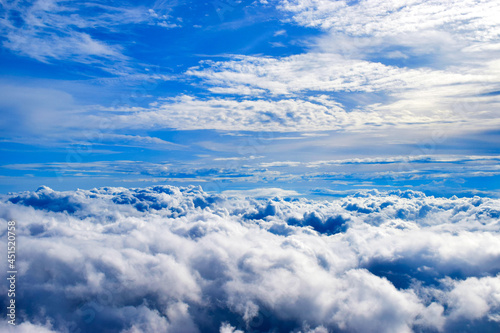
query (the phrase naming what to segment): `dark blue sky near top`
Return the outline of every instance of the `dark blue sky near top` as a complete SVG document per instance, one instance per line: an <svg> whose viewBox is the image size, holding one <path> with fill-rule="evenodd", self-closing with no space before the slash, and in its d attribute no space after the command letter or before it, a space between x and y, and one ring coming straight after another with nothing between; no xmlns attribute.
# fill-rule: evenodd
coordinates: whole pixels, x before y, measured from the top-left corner
<svg viewBox="0 0 500 333"><path fill-rule="evenodd" d="M500 32L495 1L466 2L415 1L405 5L374 1L135 1L78 2L76 1L5 1L0 5L1 29L0 68L0 192L32 190L43 184L59 190L105 186L147 186L155 184L196 184L213 191L248 190L266 187L293 190L302 195L342 193L358 189L413 189L439 195L498 195L499 182L499 148Z"/></svg>

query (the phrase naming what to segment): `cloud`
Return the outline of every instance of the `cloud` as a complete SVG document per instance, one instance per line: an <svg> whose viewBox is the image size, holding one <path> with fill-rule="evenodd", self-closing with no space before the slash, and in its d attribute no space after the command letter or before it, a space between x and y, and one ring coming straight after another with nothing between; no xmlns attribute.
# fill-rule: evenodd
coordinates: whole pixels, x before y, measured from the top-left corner
<svg viewBox="0 0 500 333"><path fill-rule="evenodd" d="M182 95L164 102L156 107L144 108L139 112L132 114L117 115L111 118L117 128L170 128L182 130L212 129L225 130L229 129L239 131L283 131L318 130L328 128L336 128L344 121L349 121L344 111L338 106L328 108L322 105L301 100L285 99L276 101L260 100L240 100L228 98L216 98L202 99L191 96Z"/></svg>
<svg viewBox="0 0 500 333"><path fill-rule="evenodd" d="M313 52L279 58L246 56L235 56L234 60L214 62L206 61L201 66L190 69L186 74L202 78L209 84L219 87L241 85L252 88L251 93L255 93L256 88L277 95L294 93L304 91L357 91L370 92L384 90L394 90L408 84L410 80L403 77L406 76L412 77L425 75L425 71L407 70L372 62L357 60L349 60L333 53L314 53ZM239 94L245 94L246 90L242 90Z"/></svg>
<svg viewBox="0 0 500 333"><path fill-rule="evenodd" d="M414 0L403 3L391 3L380 1L362 1L356 2L316 0L283 0L281 4L281 9L293 13L293 18L297 23L307 26L313 26L341 31L354 35L390 35L424 29L429 29L433 30L443 28L463 34L470 33L469 38L483 39L488 36L493 39L497 37L497 27L493 19L498 10L493 1L486 0L475 2L456 0L447 2L438 0L434 1L428 1ZM493 28L493 31L486 31L481 28ZM424 27L420 25L425 21Z"/></svg>
<svg viewBox="0 0 500 333"><path fill-rule="evenodd" d="M0 320L0 327L2 330L2 332L11 333L38 333L36 332L43 333L54 333L57 331L54 331L49 328L47 328L51 326L49 323L47 326L43 325L38 325L27 322L24 322L20 324L17 324L14 326L2 320L1 322Z"/></svg>
<svg viewBox="0 0 500 333"><path fill-rule="evenodd" d="M265 168L270 167L293 167L298 166L302 163L298 162L290 161L279 161L277 162L273 162L261 163L260 166Z"/></svg>
<svg viewBox="0 0 500 333"><path fill-rule="evenodd" d="M2 168L13 170L32 171L43 173L52 173L61 180L65 177L77 177L113 179L119 179L122 181L131 181L127 177L140 175L145 176L164 177L168 176L173 177L186 178L186 174L177 174L171 170L171 164L167 163L155 163L140 161L117 160L113 161L83 162L73 162L74 160L83 159L83 157L75 153L67 154L67 162L34 163L26 164L11 164L2 166ZM197 175L193 172L193 178Z"/></svg>
<svg viewBox="0 0 500 333"><path fill-rule="evenodd" d="M339 107L349 113L348 118L354 119L371 117L365 122L373 127L381 126L397 128L403 123L418 129L433 123L432 129L449 128L456 132L460 123L461 132L485 130L491 121L491 129L498 125L498 97L487 93L496 90L498 67L498 45L500 41L496 21L498 6L492 1L473 2L460 0L450 2L436 1L414 1L399 3L357 1L283 0L278 8L290 18L285 21L308 27L320 28L324 33L310 40L304 53L281 57L232 55L225 61L204 61L188 70L186 74L198 79L200 85L214 94L239 95L243 98L277 100L291 97L297 101L309 102L313 101L335 110ZM318 114L316 110L310 109L310 114ZM330 95L328 103L323 95ZM339 128L346 128L340 123Z"/></svg>
<svg viewBox="0 0 500 333"><path fill-rule="evenodd" d="M6 37L3 46L20 55L27 56L42 62L48 63L60 60L68 60L81 63L97 65L107 71L117 74L127 71L127 63L129 59L124 53L124 49L121 45L102 40L95 33L96 29L115 34L122 34L126 32L123 27L144 24L156 25L168 28L177 27L177 24L169 22L171 7L159 2L154 5L154 10L143 7L124 5L119 7L102 4L98 2L91 2L80 4L48 0L38 0L30 3L1 3L4 10L4 19L0 25L0 29ZM113 66L108 65L112 60Z"/></svg>
<svg viewBox="0 0 500 333"><path fill-rule="evenodd" d="M0 122L0 127L4 137L20 142L31 142L34 136L39 137L38 142L43 142L52 141L55 136L61 135L65 127L69 127L78 122L78 116L75 112L78 108L75 104L72 96L66 92L54 89L29 87L17 85L0 84L0 111L2 115Z"/></svg>
<svg viewBox="0 0 500 333"><path fill-rule="evenodd" d="M214 161L239 161L252 160L262 158L265 156L255 156L251 155L247 157L226 157L214 158Z"/></svg>
<svg viewBox="0 0 500 333"><path fill-rule="evenodd" d="M355 158L339 160L331 160L308 162L299 164L304 164L308 167L313 168L325 165L359 164L382 164L405 163L458 163L463 164L469 162L482 161L495 163L500 157L496 155L488 156L483 156L473 155L469 156L443 155L415 155L411 154L408 156L374 157Z"/></svg>
<svg viewBox="0 0 500 333"><path fill-rule="evenodd" d="M328 32L329 36L323 40L330 48L346 54L355 55L357 51L368 52L376 52L386 48L389 54L395 51L389 49L390 44L404 47L412 54L443 53L452 58L450 51L457 50L465 51L483 47L490 48L498 44L500 32L494 18L500 14L499 10L494 1L486 0L474 2L466 0L443 1L439 0L431 1L416 0L401 2L373 1L359 1L355 2L345 1L303 0L283 0L278 8L292 16L288 19L299 25L319 28ZM461 53L458 57L468 56Z"/></svg>
<svg viewBox="0 0 500 333"><path fill-rule="evenodd" d="M77 180L90 179L105 179L109 182L128 184L132 182L184 182L209 183L220 191L227 190L242 194L262 196L264 189L247 192L234 190L232 188L247 188L249 183L264 184L273 188L278 185L288 187L291 182L299 186L301 193L328 196L346 194L344 186L351 185L366 188L389 188L404 185L419 186L423 181L434 190L448 190L451 194L461 190L461 183L481 177L494 177L500 174L497 155L489 156L425 155L411 154L407 156L375 156L371 157L308 161L276 161L280 158L276 153L268 152L274 159L265 156L243 155L239 157L217 158L213 159L203 155L199 160L186 162L171 160L153 163L145 161L135 161L123 160L88 162L84 161L86 154L95 151L82 145L79 156L76 151L68 155L66 162L5 164L1 167L5 170L42 175L53 174L62 180L67 176ZM497 193L489 192L494 187L484 187L485 192L470 192L470 194L497 196ZM315 186L325 186L330 183L329 188L311 189L310 182L314 182ZM268 162L260 162L263 157ZM421 189L429 192L429 187ZM277 147L278 152L284 149Z"/></svg>
<svg viewBox="0 0 500 333"><path fill-rule="evenodd" d="M46 330L63 331L69 330L123 332L157 331L178 332L286 331L317 332L336 331L363 332L373 329L382 332L456 331L458 327L471 332L499 329L500 250L498 215L500 211L500 200L487 198L439 198L412 191L361 192L331 201L317 201L291 196L247 199L203 192L199 187L158 186L138 189L112 188L59 192L43 187L34 192L15 193L1 196L0 220L16 220L19 244L18 273L19 299L25 300L19 319L28 333L46 325Z"/></svg>
<svg viewBox="0 0 500 333"><path fill-rule="evenodd" d="M495 81L494 75L498 70L498 61L492 61L480 64L475 68L451 68L447 70L436 70L428 68L421 68L415 69L383 64L379 62L351 59L335 53L317 52L310 52L302 54L279 58L247 56L235 56L233 60L215 62L209 61L203 62L200 66L191 68L186 74L202 78L207 84L219 87L230 87L243 85L251 88L252 95L258 89L277 95L297 94L303 92L362 92L366 93L385 92L395 96L406 92L443 90L453 86L455 90L453 96L477 94L481 91L486 89ZM245 90L241 90L240 94L245 95Z"/></svg>
<svg viewBox="0 0 500 333"><path fill-rule="evenodd" d="M276 100L293 100L304 117L315 119L315 115L321 115L325 113L309 106L308 103L316 103L337 115L336 119L317 119L326 125L322 127L311 127L320 130L343 128L349 126L343 121L361 123L363 119L367 127L375 128L381 126L396 128L405 124L420 128L433 123L433 129L443 130L450 124L455 124L450 127L454 132L460 122L462 132L492 129L497 124L498 114L498 97L494 94L489 96L488 92L495 91L496 74L499 70L497 59L478 62L472 65L470 61L463 65L441 69L400 67L367 60L351 59L340 54L314 51L286 57L277 57L235 56L232 60L214 62L208 61L187 71L185 74L199 78L206 88L214 93L225 93L227 89L236 91L244 98L252 99L254 104L276 103ZM307 126L292 126L300 119L291 119L285 123L289 128L308 132ZM256 122L262 123L267 120L257 118ZM339 113L339 109L346 112L345 116ZM227 109L226 114L231 117L231 111ZM327 125L335 122L339 127ZM328 92L335 95L327 97ZM269 93L273 98L269 99Z"/></svg>
<svg viewBox="0 0 500 333"><path fill-rule="evenodd" d="M136 145L140 147L142 146L151 148L155 147L160 150L164 149L171 150L182 150L188 147L178 144L177 144L154 137L134 135L112 134L107 134L103 133L98 136L100 140L99 144L106 142L117 142L121 145L131 146ZM93 144L93 142L89 140L88 144Z"/></svg>
<svg viewBox="0 0 500 333"><path fill-rule="evenodd" d="M416 107L416 111L377 104L366 110L345 110L343 105L324 95L305 99L301 98L282 98L276 100L222 97L200 98L194 96L182 95L146 108L134 108L135 113L127 112L128 108L121 108L122 114L109 115L106 121L111 121L115 129L157 129L197 130L206 129L263 132L303 132L326 131L365 131L392 128L409 128L418 125L432 129L439 125L449 124L450 130L458 130L453 124L461 122L472 117L471 113L461 113L445 112L438 110L426 109L426 114L419 114L421 107ZM471 123L460 130L475 128L480 123L484 125L484 118L480 121L471 119ZM100 117L90 116L88 126L99 123ZM492 114L483 115L490 120L489 127L497 122L491 118ZM442 131L447 126L441 126Z"/></svg>
<svg viewBox="0 0 500 333"><path fill-rule="evenodd" d="M292 190L285 190L278 188L256 188L249 190L227 190L222 192L223 194L228 196L245 197L267 197L282 196L280 197L289 196L300 196L299 192Z"/></svg>
<svg viewBox="0 0 500 333"><path fill-rule="evenodd" d="M97 40L81 29L93 29L97 28L110 29L114 26L129 23L137 23L143 20L139 11L103 6L96 3L89 3L80 7L68 3L64 4L56 1L35 1L34 3L26 4L15 3L11 4L3 4L6 18L0 26L6 36L6 40L3 45L14 52L45 62L52 60L66 60L71 59L78 62L87 63L99 62L98 58L112 60L125 60L119 46L108 45L104 42ZM90 12L98 10L99 14L90 16Z"/></svg>
<svg viewBox="0 0 500 333"><path fill-rule="evenodd" d="M113 133L114 127L107 118L95 110L96 106L88 106L78 105L71 94L57 89L42 88L7 84L0 84L0 111L2 115L0 125L4 138L10 141L26 144L34 144L49 146L59 145L70 146L85 146L88 153L100 146L107 145L138 147L143 147L160 150L177 150L186 149L186 146L170 142L146 135L131 135ZM93 121L91 125L87 126L91 121Z"/></svg>
<svg viewBox="0 0 500 333"><path fill-rule="evenodd" d="M48 59L62 60L72 58L78 62L89 63L96 62L95 57L107 59L122 60L126 59L121 53L117 47L113 47L94 39L89 34L83 33L71 32L64 36L59 36L55 35L50 37L25 34L24 32L20 33L16 31L8 33L7 40L3 45L7 48L33 58L42 62L48 62Z"/></svg>

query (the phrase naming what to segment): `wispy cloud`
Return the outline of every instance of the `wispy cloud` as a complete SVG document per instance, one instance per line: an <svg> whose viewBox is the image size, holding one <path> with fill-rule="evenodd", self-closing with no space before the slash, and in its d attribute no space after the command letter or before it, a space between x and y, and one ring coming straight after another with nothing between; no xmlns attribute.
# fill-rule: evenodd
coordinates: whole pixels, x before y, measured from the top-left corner
<svg viewBox="0 0 500 333"><path fill-rule="evenodd" d="M249 190L226 190L221 193L225 195L231 197L258 197L262 198L273 197L277 196L280 197L285 197L289 196L293 197L302 195L296 191L292 190L286 190L279 188L256 188Z"/></svg>
<svg viewBox="0 0 500 333"><path fill-rule="evenodd" d="M1 4L4 16L0 24L0 29L6 38L3 43L4 47L16 53L47 63L55 61L72 61L87 64L97 65L101 68L114 74L121 74L128 73L131 58L126 55L125 46L118 43L103 39L97 31L120 35L130 33L130 27L139 24L155 24L166 27L176 27L178 24L168 23L169 18L166 6L162 6L160 15L153 9L145 7L123 6L113 6L96 2L75 3L69 2L47 0L39 0L32 2L5 2Z"/></svg>
<svg viewBox="0 0 500 333"><path fill-rule="evenodd" d="M279 185L286 187L288 192L300 189L302 194L311 195L335 193L348 193L354 187L370 188L374 189L408 187L430 192L437 191L441 193L474 193L466 188L462 188L461 184L482 177L491 177L493 184L476 185L476 192L496 197L494 181L500 175L499 156L442 156L438 155L404 156L389 156L344 159L340 160L292 161L273 160L268 157L243 156L236 158L215 158L205 157L189 162L173 159L159 163L123 160L88 162L58 162L9 164L3 165L1 169L46 176L51 175L66 179L90 179L99 177L109 183L117 184L144 183L181 183L210 184L213 191L246 191L249 184L259 184L267 186ZM258 189L253 194L268 192ZM315 185L317 190L311 190L311 184Z"/></svg>
<svg viewBox="0 0 500 333"><path fill-rule="evenodd" d="M241 95L265 100L267 102L251 102L257 104L270 104L267 93L273 95L275 99L292 96L295 107L285 114L296 114L295 120L280 116L286 128L304 131L355 128L362 124L388 127L392 126L397 127L412 123L416 129L419 125L435 123L438 127L448 123L460 124L462 131L494 129L498 126L498 96L487 94L497 89L497 79L500 68L497 60L465 66L440 70L427 68L412 69L363 60L353 60L337 54L312 52L304 54L281 58L261 57L238 57L232 60L206 63L199 67L190 69L187 74L201 78L208 89L215 93L223 92L226 88L236 91ZM308 127L300 124L300 119L310 118L307 123L313 124L317 120L325 125ZM334 98L326 97L326 93L335 93ZM266 120L257 118L252 121L262 123ZM238 89L241 85L248 89ZM341 105L338 101L348 101ZM318 103L319 107L309 102Z"/></svg>
<svg viewBox="0 0 500 333"><path fill-rule="evenodd" d="M116 145L130 146L145 147L152 149L156 149L163 150L161 149L174 150L184 150L189 147L183 145L170 142L154 137L134 135L112 134L104 134L104 133L99 136L99 140L98 144L103 144L112 142ZM87 144L96 144L95 142L91 141Z"/></svg>
<svg viewBox="0 0 500 333"><path fill-rule="evenodd" d="M238 85L245 85L251 88L257 88L276 95L297 93L306 91L365 92L389 91L395 93L411 89L433 88L441 86L462 84L495 83L496 79L495 73L498 69L496 60L485 64L479 68L453 68L449 70L433 70L429 68L413 69L387 65L377 62L348 59L341 55L333 53L318 53L313 52L281 58L242 56L236 57L232 60L215 62L209 61L203 63L201 67L194 67L186 73L204 79L208 84L220 87ZM244 89L240 94L246 94Z"/></svg>
<svg viewBox="0 0 500 333"><path fill-rule="evenodd" d="M399 108L394 104L385 105L375 104L364 109L346 110L343 105L324 95L308 98L286 98L274 100L246 98L242 99L215 97L202 99L192 96L184 95L154 104L147 108L120 108L123 112L136 111L110 117L116 128L157 129L166 128L182 130L198 130L205 129L249 131L298 132L329 131L335 130L344 131L348 130L357 131L384 128L401 128L419 125L438 125L458 123L469 120L476 115L469 113L465 114L455 113L452 109L447 111L427 109L425 114L418 112L425 106L420 106L415 110ZM493 118L493 110L489 113L485 113L482 117ZM494 127L497 121L493 119L486 127ZM469 127L474 127L478 123L472 122Z"/></svg>

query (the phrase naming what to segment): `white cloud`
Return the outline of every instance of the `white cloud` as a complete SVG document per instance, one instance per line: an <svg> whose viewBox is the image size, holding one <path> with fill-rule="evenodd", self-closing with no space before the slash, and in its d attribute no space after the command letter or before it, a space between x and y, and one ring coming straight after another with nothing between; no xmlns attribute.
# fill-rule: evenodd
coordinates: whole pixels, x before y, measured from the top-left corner
<svg viewBox="0 0 500 333"><path fill-rule="evenodd" d="M345 194L339 186L347 185L377 188L396 186L394 182L403 182L409 185L416 181L441 182L448 180L452 182L463 182L462 178L488 177L500 174L499 157L495 155L490 156L423 155L411 154L407 156L384 156L360 158L351 158L332 160L300 161L281 161L273 160L268 157L254 155L213 159L203 155L199 160L184 163L172 160L154 163L142 161L132 161L124 160L89 162L78 162L78 156L71 155L66 162L4 164L2 168L19 172L41 174L52 173L60 178L71 177L92 179L99 178L118 183L143 182L157 183L174 182L183 182L210 183L220 189L235 185L242 186L244 182L274 186L300 182L305 189L310 189L309 181L329 182L335 189L315 189L303 192L306 193L332 195ZM255 196L261 196L265 193L279 195L274 189L259 189L250 192L233 190L227 193ZM86 153L93 152L92 148L83 148L81 152L83 160ZM267 162L261 162L260 158L266 158ZM291 195L297 192L289 192L285 195ZM231 146L228 151L234 151ZM494 192L488 194L497 196ZM277 151L283 149L278 146ZM270 156L275 156L272 151Z"/></svg>
<svg viewBox="0 0 500 333"><path fill-rule="evenodd" d="M48 38L45 36L39 36L23 32L8 32L6 43L4 41L4 46L11 50L33 58L43 62L48 62L49 59L63 60L72 58L78 62L89 63L96 62L96 57L119 60L126 60L117 47L110 46L102 42L96 40L86 33L72 32L65 36L59 36L55 35Z"/></svg>
<svg viewBox="0 0 500 333"><path fill-rule="evenodd" d="M270 162L260 163L260 166L265 168L270 167L293 167L298 166L302 163L301 162L287 161L278 161L276 162Z"/></svg>
<svg viewBox="0 0 500 333"><path fill-rule="evenodd" d="M251 160L263 158L265 156L256 156L250 155L252 156L244 157L226 157L214 158L214 161L236 161Z"/></svg>
<svg viewBox="0 0 500 333"><path fill-rule="evenodd" d="M282 35L286 36L287 34L286 30L282 29L280 30L279 30L275 32L274 33L273 35L274 37L279 36L284 36Z"/></svg>
<svg viewBox="0 0 500 333"><path fill-rule="evenodd" d="M89 18L83 12L87 6L80 8L68 4L64 5L55 1L37 1L27 6L17 3L11 4L4 7L8 14L13 13L11 17L16 17L19 22L6 20L2 22L1 27L7 38L3 45L13 51L33 58L43 62L47 62L52 59L58 60L65 59L73 59L80 62L89 63L96 62L98 57L106 59L125 60L118 47L108 45L103 42L94 39L87 33L78 31L73 27L84 28L108 27L119 23L114 20L119 19L126 23L140 20L139 16L132 17L127 14L127 9L117 16L118 9L104 6L99 8L109 12Z"/></svg>
<svg viewBox="0 0 500 333"><path fill-rule="evenodd" d="M461 0L444 1L440 0L424 1L420 0L402 1L367 1L363 0L358 2L317 0L282 0L280 8L285 12L289 12L292 16L292 20L300 25L321 28L332 33L355 37L364 37L368 36L380 40L394 38L393 42L405 45L423 47L422 39L426 38L429 45L439 41L444 41L449 44L453 43L467 45L474 43L484 43L498 42L500 33L496 18L500 15L500 11L495 1L487 0L477 1Z"/></svg>
<svg viewBox="0 0 500 333"><path fill-rule="evenodd" d="M423 124L434 123L433 128L458 131L458 123L462 132L488 130L498 127L498 97L487 93L497 90L499 29L494 18L500 15L499 8L494 1L408 1L404 2L370 1L349 2L343 1L301 0L288 1L284 0L279 7L285 13L289 13L292 21L300 25L324 29L326 33L309 42L310 47L305 53L284 57L248 56L234 56L226 61L205 61L185 73L200 79L205 88L214 93L257 97L269 101L269 93L276 99L291 96L296 100L317 102L318 94L340 93L329 101L335 103L334 99L351 101L354 106L335 105L347 111L362 111L362 114L349 114L350 119L367 118L366 123L374 127L380 126L397 127L403 122L422 129ZM408 67L404 67L391 59L401 59ZM327 105L325 100L319 104ZM318 113L311 109L310 113Z"/></svg>
<svg viewBox="0 0 500 333"><path fill-rule="evenodd" d="M469 156L443 155L411 155L405 156L379 157L373 157L355 158L339 160L334 160L316 161L304 163L307 167L318 167L324 165L358 164L376 164L399 163L430 163L434 162L439 163L448 163L480 161L486 161L495 163L500 157L496 155L488 156L477 156L473 155Z"/></svg>
<svg viewBox="0 0 500 333"><path fill-rule="evenodd" d="M275 94L289 94L304 91L359 91L368 92L401 89L410 84L414 84L413 79L426 74L429 71L410 70L359 60L349 60L333 53L306 53L280 58L240 56L233 60L215 62L207 61L200 67L190 69L187 74L202 78L212 85L222 86L245 85ZM245 90L241 90L240 94L245 94Z"/></svg>
<svg viewBox="0 0 500 333"><path fill-rule="evenodd" d="M497 321L498 314L500 310L500 276L494 277L484 277L480 278L472 277L462 281L448 281L453 288L447 296L447 301L451 308L451 316L458 318L462 318L466 320L472 320L489 316L490 320Z"/></svg>
<svg viewBox="0 0 500 333"><path fill-rule="evenodd" d="M333 201L315 201L295 198L249 199L208 194L195 187L158 186L144 189L104 188L88 191L56 192L46 188L1 197L0 220L16 219L20 255L18 259L19 289L25 302L23 313L24 327L34 328L39 323L52 323L48 329L64 331L70 327L93 331L128 332L153 331L181 332L269 330L314 332L339 331L362 332L372 329L382 332L410 332L423 330L453 332L458 327L470 327L472 332L498 328L500 253L499 226L500 200L484 198L438 198L411 191L363 192Z"/></svg>
<svg viewBox="0 0 500 333"><path fill-rule="evenodd" d="M240 330L236 330L236 328L227 323L224 323L220 328L219 332L222 333L242 333L244 332Z"/></svg>
<svg viewBox="0 0 500 333"><path fill-rule="evenodd" d="M0 128L7 138L23 142L32 142L32 137L37 136L38 142L45 141L49 141L62 132L65 126L70 126L75 123L75 111L77 108L71 95L65 92L54 89L26 87L15 85L0 84L0 107L2 110L2 116L0 120Z"/></svg>
<svg viewBox="0 0 500 333"><path fill-rule="evenodd" d="M125 70L128 58L123 54L121 45L113 45L98 39L89 33L94 29L100 29L115 33L120 33L120 26L128 24L154 24L169 28L176 27L176 24L168 22L169 17L164 4L155 5L155 9L163 13L159 15L152 9L128 6L115 7L91 2L78 4L66 2L47 0L38 0L28 4L23 4L18 2L1 4L6 14L6 18L0 25L0 29L4 34L6 38L3 45L14 52L44 62L50 62L54 60L70 60L87 64L98 64L104 69L117 74ZM113 67L105 65L105 61L114 61Z"/></svg>
<svg viewBox="0 0 500 333"><path fill-rule="evenodd" d="M378 126L397 127L404 123L420 126L426 124L434 124L434 128L443 129L452 124L451 128L457 130L457 124L461 124L461 131L494 129L498 124L498 97L487 93L495 90L499 68L498 61L491 60L471 65L452 67L442 70L426 68L403 68L370 61L349 59L339 54L310 52L302 54L279 58L240 56L228 61L206 62L200 66L190 69L186 74L201 78L209 90L216 92L234 91L244 96L250 93L252 98L262 98L265 102L255 101L254 104L271 104L266 94L272 94L276 99L291 96L305 117L313 119L322 113L317 108L305 107L309 101L334 110L342 109L348 111L339 120L316 118L326 125L322 127L310 126L318 130L345 128L344 120L365 123L373 128ZM297 125L297 121L288 121L283 124L292 129L307 131L307 127ZM338 100L347 99L355 104L347 107L336 102L334 98ZM339 93L339 97L325 97L330 92ZM339 127L327 125L332 122L337 123ZM254 119L260 124L266 119ZM231 111L227 110L226 114L231 117Z"/></svg>
<svg viewBox="0 0 500 333"><path fill-rule="evenodd" d="M93 177L103 175L115 174L121 176L133 174L137 175L140 174L145 175L164 176L170 174L170 169L171 165L168 163L153 163L141 161L118 160L114 161L82 162L75 162L69 157L67 162L32 163L24 164L8 164L1 167L13 170L32 170L44 172L53 171L59 176L73 175L76 176L88 176Z"/></svg>
<svg viewBox="0 0 500 333"><path fill-rule="evenodd" d="M99 135L99 144L102 144L104 142L119 142L119 145L133 146L136 145L138 146L155 147L158 149L176 149L178 150L187 148L185 146L167 141L154 137L134 135L112 134L103 133ZM92 140L87 143L92 144ZM94 140L97 138L90 138Z"/></svg>
<svg viewBox="0 0 500 333"><path fill-rule="evenodd" d="M249 190L228 190L221 192L225 195L233 197L273 197L278 196L282 197L287 196L300 196L301 194L296 191L292 190L286 190L279 188L256 188Z"/></svg>
<svg viewBox="0 0 500 333"><path fill-rule="evenodd" d="M257 100L241 100L222 98L200 99L190 96L183 95L163 103L157 107L152 107L133 114L118 115L111 118L116 127L135 128L170 128L183 130L206 129L212 129L244 131L290 131L332 129L340 128L344 122L351 122L344 111L339 106L328 108L322 105L300 100L286 99L277 101Z"/></svg>
<svg viewBox="0 0 500 333"><path fill-rule="evenodd" d="M484 118L488 118L489 122L484 128L492 128L497 121L492 118L493 114L486 113L481 120L471 120L470 124L459 129L454 124L476 116L470 109L465 113L427 109L421 114L417 113L424 107L415 106L409 109L398 109L395 104L387 105L374 104L365 110L345 111L342 105L325 96L321 96L307 100L299 98L285 98L276 100L252 99L215 98L202 99L191 96L182 95L147 108L133 108L134 113L130 112L123 114L107 116L107 121L111 121L115 129L167 129L189 130L208 129L242 131L291 132L335 131L361 131L420 126L445 130L448 125L451 131L465 130L473 128L479 124L484 124ZM101 117L91 116L87 124L91 126L96 125L101 121ZM115 111L127 111L127 108L121 108Z"/></svg>
<svg viewBox="0 0 500 333"><path fill-rule="evenodd" d="M394 95L404 92L416 90L432 91L439 87L446 88L455 86L454 96L458 96L467 92L477 94L488 89L489 85L496 82L496 72L498 72L498 61L491 61L475 69L469 68L452 68L448 70L434 70L427 68L415 69L403 68L370 61L349 59L334 53L317 53L312 52L279 58L244 56L236 57L232 60L215 62L208 61L201 66L190 69L187 74L203 78L209 85L216 85L220 88L226 86L230 87L243 84L249 87L267 91L275 95L288 94L311 91L350 92L389 92ZM240 94L245 94L245 90L241 90Z"/></svg>
<svg viewBox="0 0 500 333"><path fill-rule="evenodd" d="M9 333L54 333L58 332L50 329L50 324L46 326L33 324L29 322L24 322L20 324L12 325L4 320L0 320L0 328L2 332Z"/></svg>

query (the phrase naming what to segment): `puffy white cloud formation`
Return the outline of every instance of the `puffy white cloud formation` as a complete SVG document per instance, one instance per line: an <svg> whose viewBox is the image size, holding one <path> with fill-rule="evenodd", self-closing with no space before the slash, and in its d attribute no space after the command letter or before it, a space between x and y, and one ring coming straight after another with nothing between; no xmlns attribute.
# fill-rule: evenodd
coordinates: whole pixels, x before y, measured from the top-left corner
<svg viewBox="0 0 500 333"><path fill-rule="evenodd" d="M436 198L412 191L364 192L333 201L316 201L300 198L247 199L207 193L196 187L156 186L142 189L111 188L59 192L43 187L34 192L15 193L3 196L0 202L0 218L4 227L7 220L17 220L18 314L24 332L342 332L454 332L458 330L470 332L492 332L500 329L500 200L487 198ZM6 248L6 237L2 237L2 248ZM0 327L8 329L4 321Z"/></svg>

